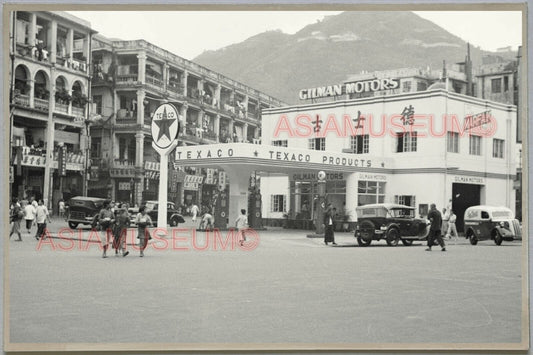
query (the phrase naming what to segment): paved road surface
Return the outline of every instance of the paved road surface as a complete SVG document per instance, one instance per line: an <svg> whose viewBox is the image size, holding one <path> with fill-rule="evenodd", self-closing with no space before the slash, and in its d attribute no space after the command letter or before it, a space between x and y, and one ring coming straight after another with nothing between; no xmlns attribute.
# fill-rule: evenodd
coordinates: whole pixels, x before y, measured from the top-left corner
<svg viewBox="0 0 533 355"><path fill-rule="evenodd" d="M191 232L183 232L177 246L189 246L188 250L173 249L171 239L153 241L142 259L130 244L131 256L102 258L97 244L91 243L87 251L77 245L70 251L53 250L48 243L37 250L38 242L25 234L23 242L9 241L9 302L11 342L40 343L80 342L89 343L146 342L169 343L425 343L501 343L519 342L521 333L521 243L505 242L499 247L488 241L472 246L463 239L459 244L450 244L444 253L437 248L427 253L421 242L411 246L388 247L383 241L366 248L356 246L356 241L350 233L337 233L338 247L325 246L320 239L305 238L306 231L276 229L259 232L259 246L250 252L239 249L214 250L213 243L204 251L193 250ZM50 227L52 235L66 224L55 221ZM196 241L198 245L205 245L205 234L199 231ZM87 238L89 231L85 230L82 237Z"/></svg>

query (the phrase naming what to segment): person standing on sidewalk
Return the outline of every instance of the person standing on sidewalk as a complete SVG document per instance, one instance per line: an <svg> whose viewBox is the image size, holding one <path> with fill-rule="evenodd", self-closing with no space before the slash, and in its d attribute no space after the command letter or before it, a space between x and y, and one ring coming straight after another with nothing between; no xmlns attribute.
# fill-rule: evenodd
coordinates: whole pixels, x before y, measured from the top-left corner
<svg viewBox="0 0 533 355"><path fill-rule="evenodd" d="M146 206L141 206L136 218L136 223L138 227L138 235L137 237L140 241L140 257L144 257L144 251L146 248L149 239L151 238L146 228L152 225L152 221L150 217L146 212Z"/></svg>
<svg viewBox="0 0 533 355"><path fill-rule="evenodd" d="M443 236L447 233L448 229L449 213L450 211L445 208L443 208L442 213L442 225L441 232Z"/></svg>
<svg viewBox="0 0 533 355"><path fill-rule="evenodd" d="M46 231L46 226L47 226L46 222L51 223L50 217L47 208L44 204L44 202L41 198L38 203L38 207L36 209L36 220L38 228L35 237L38 241L40 237L41 238L44 238Z"/></svg>
<svg viewBox="0 0 533 355"><path fill-rule="evenodd" d="M456 226L456 220L457 218L452 209L450 212L450 216L448 225L448 229L446 233L446 237L450 239L452 238L452 233L453 233L455 241L456 242L457 242L459 238Z"/></svg>
<svg viewBox="0 0 533 355"><path fill-rule="evenodd" d="M24 207L24 218L26 222L26 228L28 232L29 236L31 233L31 228L34 222L36 215L36 211L34 207L31 203L28 202Z"/></svg>
<svg viewBox="0 0 533 355"><path fill-rule="evenodd" d="M239 245L240 243L241 247L246 239L245 232L248 227L248 220L245 209L241 209L241 215L239 215L235 222L235 225L238 231L238 235Z"/></svg>
<svg viewBox="0 0 533 355"><path fill-rule="evenodd" d="M328 203L324 216L323 227L324 225L324 242L327 246L330 241L333 245L338 245L335 243L334 234L334 214L335 212L333 208L331 203Z"/></svg>
<svg viewBox="0 0 533 355"><path fill-rule="evenodd" d="M20 229L21 221L24 215L22 208L19 204L18 206L18 200L14 205L12 212L11 219L13 223L10 233L9 238L11 238L11 235L16 234L18 235L18 239L15 240L20 241L22 241Z"/></svg>
<svg viewBox="0 0 533 355"><path fill-rule="evenodd" d="M197 205L195 204L193 204L192 208L191 206L192 221L195 222L196 222L196 218L199 211L199 209Z"/></svg>
<svg viewBox="0 0 533 355"><path fill-rule="evenodd" d="M435 239L437 239L438 244L442 247L442 251L446 251L444 241L441 234L442 221L442 217L440 212L436 208L436 204L431 204L431 207L427 217L430 222L431 222L430 229L428 236L428 248L425 250L430 252Z"/></svg>

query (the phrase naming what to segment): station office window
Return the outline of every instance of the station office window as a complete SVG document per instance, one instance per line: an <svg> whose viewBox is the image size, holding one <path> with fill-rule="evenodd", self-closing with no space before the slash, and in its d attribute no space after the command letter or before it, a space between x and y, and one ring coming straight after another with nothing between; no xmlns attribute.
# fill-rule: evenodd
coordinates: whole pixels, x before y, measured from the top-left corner
<svg viewBox="0 0 533 355"><path fill-rule="evenodd" d="M448 132L447 135L447 152L455 153L459 153L459 134L456 132Z"/></svg>
<svg viewBox="0 0 533 355"><path fill-rule="evenodd" d="M496 78L498 79L492 79L491 82L491 92L494 93L501 93L502 89L502 82L501 78Z"/></svg>
<svg viewBox="0 0 533 355"><path fill-rule="evenodd" d="M351 136L351 149L352 153L356 154L360 154L369 153L369 135L358 135L354 136Z"/></svg>
<svg viewBox="0 0 533 355"><path fill-rule="evenodd" d="M318 150L325 151L325 137L321 138L315 138L309 139L309 149L314 150Z"/></svg>
<svg viewBox="0 0 533 355"><path fill-rule="evenodd" d="M495 138L494 140L493 138L493 157L496 158L504 158L504 140Z"/></svg>
<svg viewBox="0 0 533 355"><path fill-rule="evenodd" d="M286 147L288 147L288 140L273 140L272 143L273 146Z"/></svg>
<svg viewBox="0 0 533 355"><path fill-rule="evenodd" d="M407 206L414 207L416 206L416 197L413 195L395 195L395 203Z"/></svg>
<svg viewBox="0 0 533 355"><path fill-rule="evenodd" d="M385 182L372 181L368 181L360 180L358 183L358 205L360 206L370 204L379 203L383 203L385 199Z"/></svg>
<svg viewBox="0 0 533 355"><path fill-rule="evenodd" d="M474 135L470 135L469 142L469 154L472 155L481 155L481 137L479 136Z"/></svg>
<svg viewBox="0 0 533 355"><path fill-rule="evenodd" d="M271 195L271 212L285 212L286 210L286 199L285 195Z"/></svg>
<svg viewBox="0 0 533 355"><path fill-rule="evenodd" d="M406 132L404 133L398 133L397 136L397 147L396 152L416 152L417 150L417 133L415 132Z"/></svg>

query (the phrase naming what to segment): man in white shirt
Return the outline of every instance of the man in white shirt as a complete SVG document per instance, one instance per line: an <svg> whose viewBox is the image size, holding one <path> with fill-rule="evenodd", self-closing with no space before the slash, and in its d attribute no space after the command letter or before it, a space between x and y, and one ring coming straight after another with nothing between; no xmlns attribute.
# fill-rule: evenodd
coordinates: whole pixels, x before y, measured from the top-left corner
<svg viewBox="0 0 533 355"><path fill-rule="evenodd" d="M31 232L31 228L34 222L36 211L34 207L31 203L28 203L24 208L24 218L26 222L26 228L29 235Z"/></svg>
<svg viewBox="0 0 533 355"><path fill-rule="evenodd" d="M196 217L199 211L199 209L197 205L195 204L194 203L191 209L192 219L193 223L194 222L196 221Z"/></svg>
<svg viewBox="0 0 533 355"><path fill-rule="evenodd" d="M44 236L46 229L46 222L51 223L48 210L44 203L42 199L40 199L38 203L38 207L36 209L36 220L38 228L35 237L38 240Z"/></svg>

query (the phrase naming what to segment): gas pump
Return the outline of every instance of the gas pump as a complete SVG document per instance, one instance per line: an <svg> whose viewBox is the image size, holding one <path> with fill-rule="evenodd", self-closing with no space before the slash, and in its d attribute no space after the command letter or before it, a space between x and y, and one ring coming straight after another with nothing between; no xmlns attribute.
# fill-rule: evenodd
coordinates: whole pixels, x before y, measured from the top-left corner
<svg viewBox="0 0 533 355"><path fill-rule="evenodd" d="M214 216L215 220L214 227L218 229L225 229L228 227L229 209L229 187L226 187L226 176L225 172L220 171L219 176L217 188L217 193L215 197L215 201L214 205L215 209L215 214Z"/></svg>
<svg viewBox="0 0 533 355"><path fill-rule="evenodd" d="M262 215L261 211L262 203L262 199L260 191L260 187L258 181L256 172L255 171L251 174L249 187L248 206L248 223L250 228L256 229L260 229L263 227L262 222Z"/></svg>
<svg viewBox="0 0 533 355"><path fill-rule="evenodd" d="M229 212L229 193L225 190L221 191L219 190L216 197L215 206L215 217L214 215L215 220L214 227L218 229L226 229L227 227Z"/></svg>

